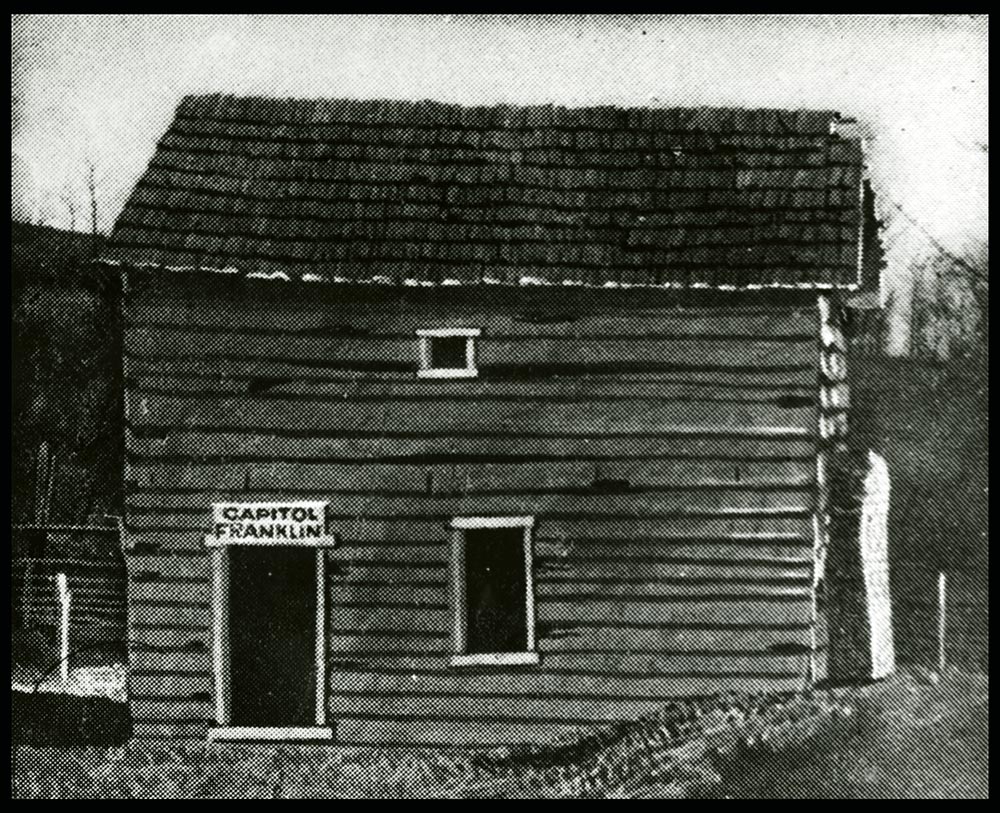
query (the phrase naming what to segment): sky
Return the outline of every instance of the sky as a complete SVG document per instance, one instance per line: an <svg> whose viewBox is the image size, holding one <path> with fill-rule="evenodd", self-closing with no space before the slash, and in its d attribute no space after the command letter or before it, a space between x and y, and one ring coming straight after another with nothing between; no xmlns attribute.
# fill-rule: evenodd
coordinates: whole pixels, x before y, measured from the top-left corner
<svg viewBox="0 0 1000 813"><path fill-rule="evenodd" d="M905 285L907 271L921 255L946 250L962 256L988 240L988 17L960 15L626 16L271 16L14 16L12 23L12 217L82 230L91 228L85 180L92 165L97 183L99 228L108 231L184 94L217 92L297 97L431 99L473 104L504 102L641 106L726 106L834 109L863 123L867 140L869 170L887 227L889 289Z"/></svg>

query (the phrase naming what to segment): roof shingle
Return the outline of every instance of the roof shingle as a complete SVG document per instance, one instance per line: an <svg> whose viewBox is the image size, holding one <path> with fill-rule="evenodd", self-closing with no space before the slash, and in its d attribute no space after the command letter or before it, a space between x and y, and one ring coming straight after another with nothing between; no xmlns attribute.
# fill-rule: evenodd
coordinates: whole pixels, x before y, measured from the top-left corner
<svg viewBox="0 0 1000 813"><path fill-rule="evenodd" d="M296 278L424 284L459 283L696 286L851 286L857 282L863 154L859 143L836 136L833 112L718 109L651 109L528 107L464 107L430 102L299 100L206 96L185 98L117 222L106 259L126 265L215 270Z"/></svg>

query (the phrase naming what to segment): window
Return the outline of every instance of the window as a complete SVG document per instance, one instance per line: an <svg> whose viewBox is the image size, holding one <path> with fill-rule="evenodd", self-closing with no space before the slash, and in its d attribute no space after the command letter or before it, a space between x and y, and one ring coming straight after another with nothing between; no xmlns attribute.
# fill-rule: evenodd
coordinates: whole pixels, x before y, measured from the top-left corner
<svg viewBox="0 0 1000 813"><path fill-rule="evenodd" d="M538 656L535 651L534 602L531 545L532 517L463 517L452 520L452 595L454 650L452 666L487 665L524 665L538 663Z"/></svg>
<svg viewBox="0 0 1000 813"><path fill-rule="evenodd" d="M427 378L471 378L477 376L475 342L480 333L480 329L470 328L448 328L446 329L423 329L417 331L419 346L419 360L418 377Z"/></svg>

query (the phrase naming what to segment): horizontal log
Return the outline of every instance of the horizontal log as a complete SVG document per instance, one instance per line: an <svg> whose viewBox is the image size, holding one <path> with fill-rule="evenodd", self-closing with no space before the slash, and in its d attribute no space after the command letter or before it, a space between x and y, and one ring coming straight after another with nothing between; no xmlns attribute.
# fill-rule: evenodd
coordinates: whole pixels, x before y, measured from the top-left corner
<svg viewBox="0 0 1000 813"><path fill-rule="evenodd" d="M677 540L684 543L703 540L715 543L731 540L742 545L758 542L762 545L798 545L811 539L812 529L811 518L771 516L702 518L696 517L644 518L604 518L594 517L557 519L539 516L533 533L536 541L564 545L580 540L595 539L621 541L652 539ZM132 559L151 551L158 555L205 553L205 521L189 514L166 518L143 516L130 519L123 541ZM451 537L450 516L425 520L401 518L337 522L343 547L386 542L437 545L447 542Z"/></svg>
<svg viewBox="0 0 1000 813"><path fill-rule="evenodd" d="M129 495L126 503L128 520L155 513L188 515L209 524L211 504L217 501L280 501L314 496L327 502L328 522L330 531L342 533L338 523L361 517L438 518L486 515L545 515L563 517L576 517L629 515L720 517L737 516L801 515L811 513L813 498L810 490L805 488L756 490L737 488L695 488L609 494L597 489L591 493L519 494L458 497L429 495L406 497L372 494L338 494L329 490L314 492L287 490L280 491L228 492L222 489L179 493L144 491Z"/></svg>
<svg viewBox="0 0 1000 813"><path fill-rule="evenodd" d="M134 601L130 601L128 607L128 622L131 629L140 624L148 626L154 625L161 626L205 626L211 623L212 613L210 604L183 604L175 602L163 603L153 603Z"/></svg>
<svg viewBox="0 0 1000 813"><path fill-rule="evenodd" d="M808 624L812 616L812 604L807 596L779 597L722 600L714 597L673 597L661 599L625 600L617 597L611 600L572 600L553 597L536 599L535 610L538 624L544 626L600 624L630 628L657 625L696 626L748 626L776 627ZM419 632L449 632L452 614L445 603L433 604L409 603L375 604L369 601L331 603L328 608L328 625L338 634L365 629L412 629Z"/></svg>
<svg viewBox="0 0 1000 813"><path fill-rule="evenodd" d="M137 488L212 489L329 489L343 491L462 493L482 494L539 489L563 489L670 486L805 486L813 483L815 464L807 460L730 462L726 461L665 459L654 461L608 461L599 464L587 461L564 461L435 465L431 464L372 464L361 461L351 464L273 462L248 464L208 463L126 462L125 478Z"/></svg>
<svg viewBox="0 0 1000 813"><path fill-rule="evenodd" d="M458 726L466 719L564 722L568 724L633 720L662 711L671 699L692 696L707 696L729 692L756 693L801 690L805 685L802 678L728 679L711 678L707 679L677 679L663 695L646 699L630 698L583 699L571 696L530 697L515 693L469 696L337 694L330 697L326 709L332 717L344 716L400 719L415 718L419 719L451 717Z"/></svg>
<svg viewBox="0 0 1000 813"><path fill-rule="evenodd" d="M364 545L342 544L327 551L327 562L337 564L365 564L373 562L384 563L388 562L419 565L433 564L445 566L449 559L448 547L443 544L427 545Z"/></svg>
<svg viewBox="0 0 1000 813"><path fill-rule="evenodd" d="M214 719L214 709L210 700L173 700L149 699L138 697L131 697L129 703L134 720L138 722L147 720L160 722L174 720L186 722L194 720L204 720L208 721Z"/></svg>
<svg viewBox="0 0 1000 813"><path fill-rule="evenodd" d="M187 395L208 400L252 395L257 398L311 402L322 400L338 400L359 403L376 400L381 401L421 402L439 400L454 400L466 403L517 400L556 402L665 400L682 402L771 403L787 408L796 404L818 402L819 396L814 373L811 380L789 380L789 375L734 374L683 378L681 374L629 379L574 377L562 377L530 379L497 378L404 380L360 376L259 378L237 370L224 377L176 370L174 374L132 372L125 381L126 388L136 394Z"/></svg>
<svg viewBox="0 0 1000 813"><path fill-rule="evenodd" d="M195 652L183 651L148 651L136 650L129 653L129 665L131 672L136 673L148 672L153 673L192 673L209 674L211 670L211 653L202 651Z"/></svg>
<svg viewBox="0 0 1000 813"><path fill-rule="evenodd" d="M590 601L614 598L623 602L662 599L682 600L695 598L704 601L788 599L811 600L811 582L808 578L768 580L727 577L700 579L687 579L682 577L673 580L612 582L608 581L536 581L535 592L538 600ZM383 591L381 595L391 595L390 591Z"/></svg>
<svg viewBox="0 0 1000 813"><path fill-rule="evenodd" d="M416 330L429 327L440 328L478 327L488 336L503 338L526 337L530 338L683 335L691 336L722 335L737 337L814 337L818 330L818 315L815 308L648 308L615 309L598 306L579 308L564 300L540 307L529 304L490 309L453 303L408 305L395 298L366 303L331 300L319 307L313 302L295 304L243 300L235 307L221 307L209 298L173 299L161 296L126 296L124 307L125 320L135 326L191 328L206 331L250 331L314 336L363 335L412 335Z"/></svg>
<svg viewBox="0 0 1000 813"><path fill-rule="evenodd" d="M168 555L133 555L125 557L130 577L133 582L145 580L196 579L208 580L211 576L213 562L208 554L182 556Z"/></svg>
<svg viewBox="0 0 1000 813"><path fill-rule="evenodd" d="M483 747L549 743L558 737L570 735L581 729L559 724L465 719L458 721L450 717L438 720L388 719L360 719L338 716L335 726L337 742L344 745L411 746L433 747Z"/></svg>
<svg viewBox="0 0 1000 813"><path fill-rule="evenodd" d="M327 622L330 633L338 635L357 631L391 629L428 633L446 633L450 628L450 614L445 605L432 606L408 605L376 605L362 602L351 605L330 603L327 608Z"/></svg>
<svg viewBox="0 0 1000 813"><path fill-rule="evenodd" d="M416 654L442 657L451 651L452 645L447 632L420 633L405 631L382 634L370 634L360 630L343 633L332 632L327 634L327 652L336 654L343 657L353 654L364 656L389 655L409 655Z"/></svg>
<svg viewBox="0 0 1000 813"><path fill-rule="evenodd" d="M812 563L811 550L800 548L775 548L779 555L772 555L772 550L701 544L681 545L634 543L615 543L590 551L589 545L567 546L540 545L541 554L536 547L535 567L540 573L540 578L574 575L596 571L608 576L643 575L647 566L676 565L679 575L685 575L685 567L710 566L729 568L736 574L762 568L775 568L800 574L807 572ZM445 545L345 545L327 551L327 561L333 563L361 564L370 562L387 563L396 562L415 565L445 564L450 560L449 548ZM738 558L729 554L740 553Z"/></svg>
<svg viewBox="0 0 1000 813"><path fill-rule="evenodd" d="M656 438L628 436L557 437L520 437L514 433L501 436L461 436L449 431L434 437L319 437L269 433L206 431L177 427L152 432L126 427L126 447L130 458L230 462L273 462L320 461L329 463L363 461L372 464L381 462L432 463L537 462L556 460L615 461L659 460L668 458L721 460L740 463L757 459L782 461L816 459L816 441L812 436L755 435L739 430L718 436L662 432Z"/></svg>
<svg viewBox="0 0 1000 813"><path fill-rule="evenodd" d="M132 728L132 738L138 740L197 740L204 741L207 736L209 722L200 722L176 724L159 722L155 723L135 722Z"/></svg>
<svg viewBox="0 0 1000 813"><path fill-rule="evenodd" d="M690 579L765 579L775 581L799 581L811 573L811 562L801 561L789 561L781 559L734 562L723 559L710 560L674 559L664 557L633 561L621 567L614 560L590 560L580 559L570 562L547 560L536 562L537 583L562 581L575 583L582 580L595 580L630 578L650 581Z"/></svg>
<svg viewBox="0 0 1000 813"><path fill-rule="evenodd" d="M187 698L197 695L211 694L214 690L212 676L205 674L141 674L129 676L129 689L130 695Z"/></svg>
<svg viewBox="0 0 1000 813"><path fill-rule="evenodd" d="M470 409L470 404L452 400L427 401L420 404L386 401L365 402L335 401L312 403L258 399L249 396L208 401L196 397L166 396L126 393L126 418L133 427L204 428L225 431L250 431L262 434L292 428L299 435L313 433L331 435L356 432L379 432L395 436L453 433L505 433L517 435L659 435L765 434L786 437L803 436L815 426L816 410L813 406L785 408L772 404L744 404L663 402L657 399L640 402L587 402L577 403L514 401L493 402L481 409Z"/></svg>
<svg viewBox="0 0 1000 813"><path fill-rule="evenodd" d="M234 395L272 396L280 400L312 400L310 393L330 391L329 400L343 399L345 393L359 401L370 400L424 401L433 396L440 399L475 400L620 400L633 401L640 397L729 402L766 401L789 407L788 396L817 403L816 370L807 366L754 367L674 365L657 362L485 366L478 363L475 379L418 379L411 364L379 362L292 361L231 360L210 357L184 360L125 354L123 364L127 391L141 391L140 382L165 379L186 384L177 388L177 394L188 392L213 397L206 389L219 383ZM149 387L151 391L172 394L175 387ZM583 399L565 395L578 391L594 395Z"/></svg>
<svg viewBox="0 0 1000 813"><path fill-rule="evenodd" d="M727 561L736 565L764 560L785 563L802 561L812 562L813 549L802 540L783 540L779 538L728 539L702 540L641 538L637 541L590 539L551 540L535 540L533 549L536 560L544 560L547 569L556 570L562 567L572 569L574 562L582 560L601 560L620 563L627 570L632 560L647 561L651 559L683 559Z"/></svg>
<svg viewBox="0 0 1000 813"><path fill-rule="evenodd" d="M572 676L610 677L622 679L637 676L718 675L748 674L763 675L805 675L808 662L808 654L787 655L764 652L743 653L676 651L667 653L593 652L574 653L548 652L542 657L537 671L549 674L557 673ZM383 656L378 653L350 652L330 650L328 669L331 675L340 672L388 673L403 675L455 673L465 675L467 680L476 680L481 673L494 674L505 670L501 667L452 667L450 653ZM509 667L506 671L523 670L527 667Z"/></svg>
<svg viewBox="0 0 1000 813"><path fill-rule="evenodd" d="M210 581L172 581L138 582L132 581L128 586L129 600L134 602L157 601L204 603L211 601L212 595Z"/></svg>
<svg viewBox="0 0 1000 813"><path fill-rule="evenodd" d="M431 605L445 605L448 600L447 586L443 581L431 587L424 584L402 584L390 582L378 584L366 583L337 582L329 584L328 591L330 604L352 603L369 603L373 605L392 604Z"/></svg>
<svg viewBox="0 0 1000 813"><path fill-rule="evenodd" d="M183 650L195 652L208 650L212 644L211 637L211 630L207 627L194 627L190 626L180 627L159 626L155 627L136 625L129 630L129 640L131 645L144 649L170 649Z"/></svg>
<svg viewBox="0 0 1000 813"><path fill-rule="evenodd" d="M680 578L669 581L639 581L626 578L625 582L603 581L561 581L553 582L536 580L535 593L539 601L558 599L566 601L583 601L615 598L624 602L661 599L737 600L797 598L811 600L811 582L805 574L801 579L774 580L718 578L712 579L690 579ZM380 583L365 582L359 583L330 583L328 594L332 603L411 604L442 605L448 602L448 585L443 582L435 585L386 582Z"/></svg>
<svg viewBox="0 0 1000 813"><path fill-rule="evenodd" d="M595 652L655 653L685 651L726 653L736 651L803 653L811 649L811 629L806 625L784 628L769 629L756 622L739 626L718 627L685 625L633 628L567 623L540 624L536 632L539 650L545 655L551 652L574 653Z"/></svg>
<svg viewBox="0 0 1000 813"><path fill-rule="evenodd" d="M814 335L780 341L749 336L734 338L703 338L681 333L669 338L649 337L636 338L586 337L504 339L485 334L476 341L477 367L535 366L655 362L660 365L682 364L707 367L762 368L819 366ZM125 349L133 358L182 361L208 359L307 363L321 361L329 369L351 369L358 364L389 365L391 369L403 369L410 364L415 372L420 353L416 334L401 337L298 335L285 333L221 332L209 334L168 328L130 328L125 328Z"/></svg>
<svg viewBox="0 0 1000 813"><path fill-rule="evenodd" d="M806 671L799 669L790 674L761 676L753 673L725 677L718 675L622 676L611 673L602 676L556 673L523 669L501 673L487 672L473 674L437 673L332 672L329 676L329 690L334 699L341 694L387 697L387 705L393 705L398 696L428 695L428 700L437 697L476 698L502 696L527 699L554 696L572 703L586 698L658 700L681 696L713 694L720 691L713 683L725 680L728 686L744 680L747 685L760 686L762 681L797 679L804 683Z"/></svg>
<svg viewBox="0 0 1000 813"><path fill-rule="evenodd" d="M762 626L809 624L812 614L812 604L808 599L796 598L792 600L756 599L723 601L715 599L701 601L690 598L639 601L611 600L561 600L545 598L536 601L536 621L542 625L599 623L627 627L653 625L701 625L758 624Z"/></svg>

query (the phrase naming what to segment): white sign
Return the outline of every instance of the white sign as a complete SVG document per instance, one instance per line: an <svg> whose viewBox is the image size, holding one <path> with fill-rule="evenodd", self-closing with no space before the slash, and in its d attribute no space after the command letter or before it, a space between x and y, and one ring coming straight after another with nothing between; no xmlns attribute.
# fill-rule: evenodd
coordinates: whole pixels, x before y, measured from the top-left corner
<svg viewBox="0 0 1000 813"><path fill-rule="evenodd" d="M332 543L326 532L326 502L298 501L293 502L217 503L213 505L212 531L204 538L207 546L234 545L328 545Z"/></svg>

